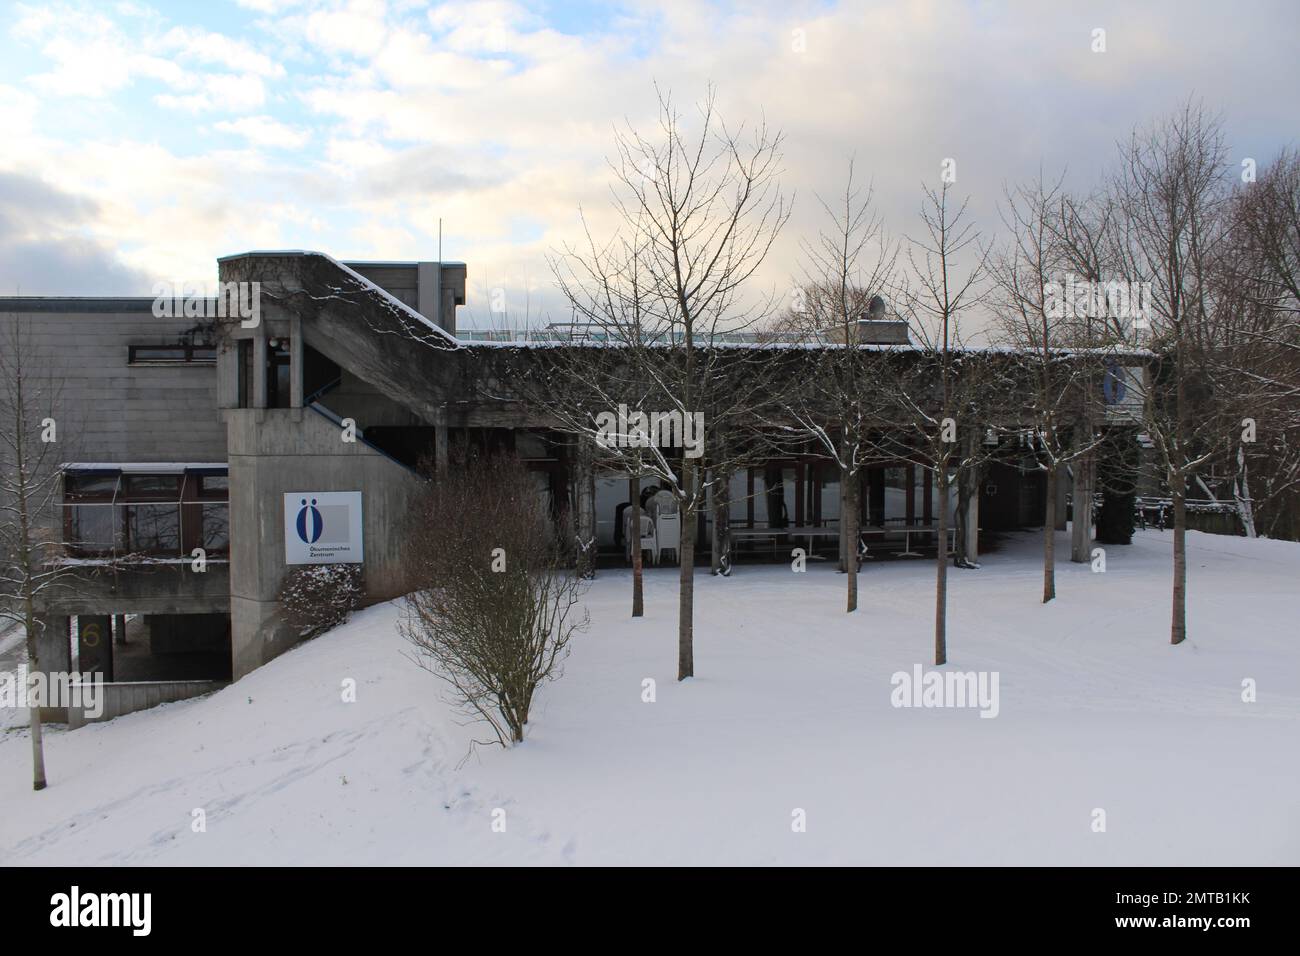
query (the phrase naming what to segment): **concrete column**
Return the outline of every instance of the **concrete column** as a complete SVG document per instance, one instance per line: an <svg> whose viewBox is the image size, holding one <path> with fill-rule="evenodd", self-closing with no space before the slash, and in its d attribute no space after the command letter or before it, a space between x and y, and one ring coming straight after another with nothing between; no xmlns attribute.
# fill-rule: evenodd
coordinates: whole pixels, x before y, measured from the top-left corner
<svg viewBox="0 0 1300 956"><path fill-rule="evenodd" d="M43 625L37 634L37 661L27 663L31 671L47 674L57 671L68 672L72 670L71 656L70 617L65 615L42 615L39 620ZM53 723L67 723L69 716L67 708L41 707L40 714L42 721Z"/></svg>
<svg viewBox="0 0 1300 956"><path fill-rule="evenodd" d="M268 392L267 370L268 358L268 344L266 338L260 334L253 337L253 406L258 409L263 409L267 408Z"/></svg>
<svg viewBox="0 0 1300 956"><path fill-rule="evenodd" d="M39 620L45 625L40 628L37 638L37 651L38 659L35 665L43 672L71 670L70 616L62 615L42 615Z"/></svg>
<svg viewBox="0 0 1300 956"><path fill-rule="evenodd" d="M415 265L415 291L416 311L435 325L442 326L442 262L420 262Z"/></svg>
<svg viewBox="0 0 1300 956"><path fill-rule="evenodd" d="M301 318L297 315L293 315L290 320L290 376L291 384L290 407L299 410L303 405L303 372L304 368L303 355L304 346L302 339Z"/></svg>
<svg viewBox="0 0 1300 956"><path fill-rule="evenodd" d="M976 480L974 492L970 495L967 503L965 519L965 559L971 563L978 563L979 553L979 507L980 497L978 480Z"/></svg>
<svg viewBox="0 0 1300 956"><path fill-rule="evenodd" d="M1095 467L1093 453L1074 461L1072 544L1071 543L1071 561L1075 563L1089 563L1092 541L1092 500L1094 484L1093 478Z"/></svg>

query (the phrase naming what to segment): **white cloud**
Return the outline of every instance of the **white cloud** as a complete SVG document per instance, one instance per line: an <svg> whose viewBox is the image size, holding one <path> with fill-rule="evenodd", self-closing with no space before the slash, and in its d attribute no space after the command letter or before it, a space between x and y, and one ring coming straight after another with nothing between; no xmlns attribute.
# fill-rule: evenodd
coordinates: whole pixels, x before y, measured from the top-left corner
<svg viewBox="0 0 1300 956"><path fill-rule="evenodd" d="M367 56L379 51L387 34L386 5L382 0L349 0L346 4L333 9L315 11L308 15L305 25L306 37L313 43L330 52Z"/></svg>
<svg viewBox="0 0 1300 956"><path fill-rule="evenodd" d="M205 112L225 112L240 113L260 108L266 101L265 87L261 77L255 75L207 74L198 79L199 91L184 95L161 94L154 98L161 107L194 113Z"/></svg>
<svg viewBox="0 0 1300 956"><path fill-rule="evenodd" d="M174 27L159 39L158 45L163 49L176 51L177 58L188 63L198 62L208 64L217 64L235 72L255 74L266 77L278 77L286 74L283 66L239 40L205 30Z"/></svg>
<svg viewBox="0 0 1300 956"><path fill-rule="evenodd" d="M431 10L403 0L238 0L259 16L256 31L213 33L174 14L170 23L141 17L117 24L93 12L71 17L66 7L21 8L14 32L49 61L32 77L0 76L0 110L20 118L17 134L0 144L0 164L58 167L62 186L97 199L96 235L113 239L134 262L209 274L216 255L257 245L322 246L343 255L410 258L431 255L440 216L445 222L448 254L469 260L472 280L545 282L544 252L572 236L579 203L603 230L609 224L606 159L613 147L612 128L626 119L652 133L657 79L689 117L710 80L719 84L720 107L732 122L765 120L787 134L784 186L800 200L762 280L783 283L799 270L797 240L821 226L814 194L835 191L851 153L874 184L882 212L895 234L914 229L920 182L935 177L941 157L958 158L959 186L980 226L992 233L1002 182L1064 167L1089 184L1126 130L1198 90L1258 140L1296 128L1295 65L1287 46L1297 14L1281 5L1246 19L1218 9L1159 6L1153 11L1103 0L1098 11L1014 1L1009 7L896 0L831 7L812 0L717 6L693 0L641 0L603 19L610 32L561 33L544 19L549 7L455 0ZM94 95L113 103L132 82L162 84L144 108L241 114L212 118L163 117L181 133L222 133L224 152L197 160L145 143L88 141L79 129L37 144L31 131L44 102L57 94ZM161 214L188 225L182 241L144 222ZM1109 53L1089 53L1090 30L1107 24ZM804 53L791 48L794 29L804 30ZM321 153L294 155L313 139Z"/></svg>
<svg viewBox="0 0 1300 956"><path fill-rule="evenodd" d="M243 117L232 121L220 121L213 126L217 131L242 137L254 146L294 150L302 148L311 138L310 131L287 125L265 115Z"/></svg>

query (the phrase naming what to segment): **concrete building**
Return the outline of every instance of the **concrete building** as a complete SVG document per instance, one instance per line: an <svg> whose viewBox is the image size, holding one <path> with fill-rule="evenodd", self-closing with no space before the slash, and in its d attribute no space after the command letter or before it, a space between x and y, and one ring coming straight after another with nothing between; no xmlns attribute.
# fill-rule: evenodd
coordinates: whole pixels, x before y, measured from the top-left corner
<svg viewBox="0 0 1300 956"><path fill-rule="evenodd" d="M400 527L412 498L429 475L448 468L453 441L472 440L514 451L536 475L539 491L567 504L578 487L593 487L590 524L610 561L622 558L621 507L627 496L626 477L600 474L536 409L509 397L509 361L528 361L530 342L504 343L457 328L456 309L465 302L466 266L455 262L340 262L316 252L254 252L219 260L222 289L257 287L260 306L253 316L208 299L184 318L157 316L154 299L0 299L0 314L23 322L42 370L64 383L63 410L69 441L60 514L52 517L64 540L73 583L47 597L40 663L44 670L78 669L100 671L111 681L108 716L201 692L254 670L293 645L299 636L280 617L277 596L288 569L301 562L361 564L367 602L404 594ZM838 471L811 453L777 458L733 475L728 519L737 543L760 555L797 529L832 529L839 523ZM940 507L932 475L912 465L883 463L862 476L863 528L910 551ZM1031 525L1042 512L1042 480L1011 461L991 467L965 519L985 533ZM906 329L868 315L854 333L906 347ZM701 515L700 541L709 542L713 514Z"/></svg>

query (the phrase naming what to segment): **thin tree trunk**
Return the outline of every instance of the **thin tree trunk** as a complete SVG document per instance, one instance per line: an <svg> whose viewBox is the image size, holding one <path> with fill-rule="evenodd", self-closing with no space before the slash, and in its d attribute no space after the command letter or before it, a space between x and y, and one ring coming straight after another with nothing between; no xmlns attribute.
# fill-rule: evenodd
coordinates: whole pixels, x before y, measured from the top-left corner
<svg viewBox="0 0 1300 956"><path fill-rule="evenodd" d="M1174 517L1173 540L1173 571L1171 637L1171 644L1178 645L1186 639L1186 504L1185 481L1181 472L1174 472L1171 484Z"/></svg>
<svg viewBox="0 0 1300 956"><path fill-rule="evenodd" d="M15 354L18 360L15 379L14 437L16 490L16 501L19 519L19 545L21 549L25 625L29 673L35 674L40 667L35 608L35 557L33 519L30 509L32 490L29 481L31 466L27 454L26 430L28 425L24 378L19 340L15 338ZM33 789L37 791L45 789L47 784L43 751L43 739L41 718L38 706L29 708L29 721L33 754Z"/></svg>
<svg viewBox="0 0 1300 956"><path fill-rule="evenodd" d="M947 660L946 651L946 614L948 545L947 541L948 521L948 479L946 463L941 462L938 471L938 508L939 514L936 571L935 646L935 666L946 664Z"/></svg>
<svg viewBox="0 0 1300 956"><path fill-rule="evenodd" d="M1186 554L1185 545L1186 523L1186 493L1187 483L1183 468L1185 460L1186 408L1186 378L1183 343L1185 333L1180 326L1180 334L1176 344L1176 410L1174 447L1179 467L1170 469L1171 491L1174 515L1173 544L1174 579L1172 589L1171 644L1178 645L1186 639Z"/></svg>
<svg viewBox="0 0 1300 956"><path fill-rule="evenodd" d="M1055 522L1059 472L1057 464L1053 463L1048 467L1046 479L1046 495L1044 525L1043 603L1048 603L1056 597L1054 573L1055 567Z"/></svg>
<svg viewBox="0 0 1300 956"><path fill-rule="evenodd" d="M842 513L842 536L844 540L843 553L847 575L847 601L846 612L855 612L858 604L858 563L857 556L859 499L857 484L858 476L845 470L841 474L841 483L847 490L845 497L845 509Z"/></svg>
<svg viewBox="0 0 1300 956"><path fill-rule="evenodd" d="M841 533L838 544L838 573L848 573L848 561L847 557L848 551L847 528L850 490L845 477L845 470L840 468L839 502Z"/></svg>
<svg viewBox="0 0 1300 956"><path fill-rule="evenodd" d="M694 505L694 465L687 458L683 465L683 503L691 502L692 506L679 508L681 519L679 531L680 582L679 593L679 648L678 681L693 677L693 598L696 512Z"/></svg>
<svg viewBox="0 0 1300 956"><path fill-rule="evenodd" d="M640 478L638 474L629 479L630 515L627 532L630 539L628 545L631 551L633 576L632 618L641 617L644 613L643 588L643 561L640 537Z"/></svg>
<svg viewBox="0 0 1300 956"><path fill-rule="evenodd" d="M582 442L575 451L573 459L574 503L576 512L575 529L577 550L576 561L576 574L582 578L595 578L596 540L595 492L593 456L586 443Z"/></svg>
<svg viewBox="0 0 1300 956"><path fill-rule="evenodd" d="M42 724L39 706L30 706L29 711L29 718L32 743L33 769L33 789L37 791L45 789L47 784L43 751L43 743ZM26 641L29 672L33 675L38 672L39 666L35 621L30 609L27 615L27 630Z"/></svg>
<svg viewBox="0 0 1300 956"><path fill-rule="evenodd" d="M711 574L728 576L730 572L728 549L729 551L730 473L723 472L715 475L713 484L714 490L712 505L712 527Z"/></svg>
<svg viewBox="0 0 1300 956"><path fill-rule="evenodd" d="M1243 446L1238 449L1238 478L1234 484L1234 488L1238 513L1245 533L1248 538L1257 538L1258 534L1254 516L1248 481L1248 469Z"/></svg>

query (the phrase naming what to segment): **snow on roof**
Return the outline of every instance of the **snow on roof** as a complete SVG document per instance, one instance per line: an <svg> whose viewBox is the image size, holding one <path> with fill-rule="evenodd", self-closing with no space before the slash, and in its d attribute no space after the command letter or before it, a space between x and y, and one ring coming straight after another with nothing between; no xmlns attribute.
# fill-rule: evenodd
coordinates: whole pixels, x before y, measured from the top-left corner
<svg viewBox="0 0 1300 956"><path fill-rule="evenodd" d="M432 330L454 347L460 347L463 343L453 335L431 320L339 260L326 253L310 250L256 250L218 258L218 262L257 256L316 256L327 260L367 290L375 292L385 300L390 307Z"/></svg>
<svg viewBox="0 0 1300 956"><path fill-rule="evenodd" d="M910 343L856 343L851 345L835 342L792 341L744 342L717 340L711 342L697 342L695 347L703 349L768 350L772 351L793 350L840 350L854 348L864 351L939 354L940 350ZM625 348L627 343L605 340L543 340L523 339L501 340L470 340L459 340L461 345L468 348L510 348L536 350L566 347L595 348ZM1152 359L1156 354L1148 349L1132 347L1123 349L1091 348L1057 348L1050 350L1053 356L1062 358L1074 356L1107 355L1127 359ZM948 351L952 355L973 354L1040 354L1038 349L1001 345L953 346ZM645 342L642 347L655 348L673 347L667 342Z"/></svg>

